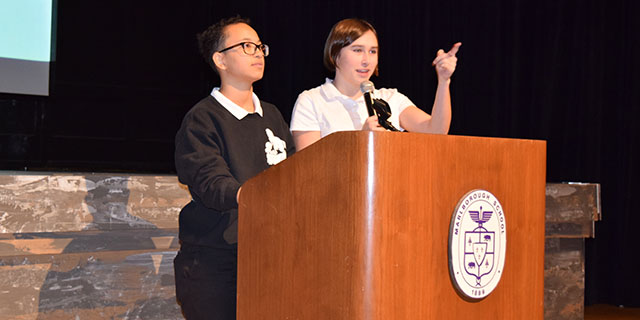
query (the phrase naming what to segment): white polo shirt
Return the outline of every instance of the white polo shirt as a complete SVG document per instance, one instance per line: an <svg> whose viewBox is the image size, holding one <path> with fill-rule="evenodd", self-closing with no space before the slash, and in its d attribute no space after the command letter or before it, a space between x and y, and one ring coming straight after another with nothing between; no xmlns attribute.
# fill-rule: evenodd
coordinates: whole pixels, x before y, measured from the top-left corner
<svg viewBox="0 0 640 320"><path fill-rule="evenodd" d="M320 131L322 137L337 131L345 131L362 130L365 120L369 117L363 95L356 101L340 93L331 79L326 79L325 83L318 87L304 91L299 95L294 107L290 127L290 131ZM392 114L389 120L397 129L404 130L399 124L399 115L406 107L414 105L412 101L395 89L380 88L373 91L374 98L383 99L389 104Z"/></svg>

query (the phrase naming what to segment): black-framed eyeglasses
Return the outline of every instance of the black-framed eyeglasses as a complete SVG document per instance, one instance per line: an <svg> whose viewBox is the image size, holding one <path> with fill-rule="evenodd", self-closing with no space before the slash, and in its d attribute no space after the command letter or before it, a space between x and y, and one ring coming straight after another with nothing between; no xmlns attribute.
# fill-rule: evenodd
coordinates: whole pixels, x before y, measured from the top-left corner
<svg viewBox="0 0 640 320"><path fill-rule="evenodd" d="M252 42L242 42L228 47L224 49L217 51L221 53L236 47L241 46L245 54L250 55L254 55L258 49L263 52L263 53L265 57L269 55L269 46L265 44L256 44Z"/></svg>

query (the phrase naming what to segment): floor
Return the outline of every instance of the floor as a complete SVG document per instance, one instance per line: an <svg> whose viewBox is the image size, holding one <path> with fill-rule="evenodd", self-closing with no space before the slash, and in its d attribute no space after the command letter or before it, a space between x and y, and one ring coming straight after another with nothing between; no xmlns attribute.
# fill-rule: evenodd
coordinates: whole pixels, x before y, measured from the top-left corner
<svg viewBox="0 0 640 320"><path fill-rule="evenodd" d="M622 308L617 306L600 304L599 305L585 306L585 320L632 320L630 319L639 320L640 318L640 308Z"/></svg>

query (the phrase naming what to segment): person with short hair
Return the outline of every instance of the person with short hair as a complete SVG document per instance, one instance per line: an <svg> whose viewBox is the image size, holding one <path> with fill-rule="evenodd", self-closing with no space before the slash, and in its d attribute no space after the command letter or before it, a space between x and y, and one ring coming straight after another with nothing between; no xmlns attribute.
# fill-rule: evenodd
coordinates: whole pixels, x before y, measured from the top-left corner
<svg viewBox="0 0 640 320"><path fill-rule="evenodd" d="M295 152L295 146L288 127L281 114L275 106L259 99L253 91L253 83L263 78L265 57L269 55L269 47L263 43L247 19L237 17L222 20L197 35L201 53L207 62L220 77L221 85L190 109L184 118L175 139L175 163L179 180L188 187L193 200L182 209L179 216L179 236L181 247L174 261L176 297L186 319L235 319L236 315L238 204L239 194L243 183L267 168L280 162Z"/></svg>
<svg viewBox="0 0 640 320"><path fill-rule="evenodd" d="M298 96L292 113L291 128L297 150L301 150L329 134L338 131L362 130L385 131L380 125L376 115L369 116L360 87L363 81L368 81L373 74L378 75L378 34L371 24L364 20L351 18L342 20L334 25L326 41L324 51L324 63L326 68L335 73L334 80L327 79L323 85L303 92ZM393 127L412 132L448 134L451 118L451 102L449 84L457 62L456 54L461 45L458 41L448 53L440 49L432 63L438 75L438 83L432 113L428 114L420 109L408 98L395 89L380 88L373 91L373 98L384 100L389 106L392 114L388 120Z"/></svg>

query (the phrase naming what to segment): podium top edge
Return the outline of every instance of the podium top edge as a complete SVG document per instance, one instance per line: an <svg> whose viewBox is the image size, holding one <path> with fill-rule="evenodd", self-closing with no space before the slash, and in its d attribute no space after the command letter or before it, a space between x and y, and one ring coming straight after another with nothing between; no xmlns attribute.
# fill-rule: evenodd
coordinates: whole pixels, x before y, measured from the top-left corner
<svg viewBox="0 0 640 320"><path fill-rule="evenodd" d="M339 131L330 134L323 138L351 135L354 135L359 137L364 136L371 135L374 137L378 136L391 135L421 135L428 136L436 138L451 139L480 139L498 141L528 141L536 143L545 143L548 141L540 139L518 138L499 137L479 136L460 135L448 134L434 134L426 133L404 132L393 132L387 131L383 132L369 131Z"/></svg>

